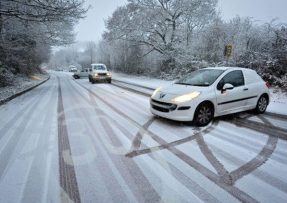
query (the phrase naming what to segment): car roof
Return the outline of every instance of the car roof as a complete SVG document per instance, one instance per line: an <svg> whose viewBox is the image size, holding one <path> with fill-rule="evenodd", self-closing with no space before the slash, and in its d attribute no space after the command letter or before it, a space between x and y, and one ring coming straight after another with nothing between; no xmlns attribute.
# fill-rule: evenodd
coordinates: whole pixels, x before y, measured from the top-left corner
<svg viewBox="0 0 287 203"><path fill-rule="evenodd" d="M103 66L101 65L105 66L105 64L91 64L91 66L98 66L100 65Z"/></svg>
<svg viewBox="0 0 287 203"><path fill-rule="evenodd" d="M227 70L242 70L245 71L243 70L248 71L249 70L250 72L251 69L239 67L208 67L204 69L214 69L226 71Z"/></svg>

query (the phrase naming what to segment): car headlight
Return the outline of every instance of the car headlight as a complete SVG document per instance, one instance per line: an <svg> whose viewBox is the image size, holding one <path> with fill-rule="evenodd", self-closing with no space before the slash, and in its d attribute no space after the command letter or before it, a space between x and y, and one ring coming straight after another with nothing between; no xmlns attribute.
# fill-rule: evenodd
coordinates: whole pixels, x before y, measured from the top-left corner
<svg viewBox="0 0 287 203"><path fill-rule="evenodd" d="M108 71L107 76L111 76L111 73L109 72Z"/></svg>
<svg viewBox="0 0 287 203"><path fill-rule="evenodd" d="M94 76L98 76L98 73L94 73Z"/></svg>
<svg viewBox="0 0 287 203"><path fill-rule="evenodd" d="M161 89L161 87L158 88L153 92L152 97L154 97Z"/></svg>
<svg viewBox="0 0 287 203"><path fill-rule="evenodd" d="M200 92L196 92L198 91L190 93L183 95L179 96L172 99L172 102L179 103L181 103L189 101L196 98L200 95Z"/></svg>

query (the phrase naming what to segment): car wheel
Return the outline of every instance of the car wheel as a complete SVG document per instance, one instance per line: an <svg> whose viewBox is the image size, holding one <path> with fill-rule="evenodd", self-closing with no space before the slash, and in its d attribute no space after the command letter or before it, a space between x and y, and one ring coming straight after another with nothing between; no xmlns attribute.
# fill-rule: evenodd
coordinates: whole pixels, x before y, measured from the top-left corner
<svg viewBox="0 0 287 203"><path fill-rule="evenodd" d="M264 95L262 95L259 99L258 101L255 109L256 113L262 114L263 113L266 111L268 104L268 97Z"/></svg>
<svg viewBox="0 0 287 203"><path fill-rule="evenodd" d="M94 84L95 84L95 80L93 79L91 79L91 83Z"/></svg>
<svg viewBox="0 0 287 203"><path fill-rule="evenodd" d="M209 124L212 120L214 115L214 109L212 105L206 102L201 104L196 108L196 109L194 117L194 123L198 126L205 126Z"/></svg>
<svg viewBox="0 0 287 203"><path fill-rule="evenodd" d="M108 80L108 83L111 83L111 80Z"/></svg>

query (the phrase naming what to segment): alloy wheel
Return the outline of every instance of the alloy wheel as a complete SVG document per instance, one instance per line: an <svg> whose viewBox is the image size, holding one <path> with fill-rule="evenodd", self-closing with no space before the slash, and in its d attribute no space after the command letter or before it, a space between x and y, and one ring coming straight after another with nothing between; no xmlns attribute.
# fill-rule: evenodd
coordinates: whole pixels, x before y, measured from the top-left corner
<svg viewBox="0 0 287 203"><path fill-rule="evenodd" d="M212 114L212 109L208 106L207 105L203 105L199 110L198 115L198 120L197 118L198 122L202 125L205 125L209 123L211 121L213 113Z"/></svg>
<svg viewBox="0 0 287 203"><path fill-rule="evenodd" d="M265 111L267 107L267 102L268 104L266 97L262 96L259 100L258 103L258 109L260 112L264 112Z"/></svg>

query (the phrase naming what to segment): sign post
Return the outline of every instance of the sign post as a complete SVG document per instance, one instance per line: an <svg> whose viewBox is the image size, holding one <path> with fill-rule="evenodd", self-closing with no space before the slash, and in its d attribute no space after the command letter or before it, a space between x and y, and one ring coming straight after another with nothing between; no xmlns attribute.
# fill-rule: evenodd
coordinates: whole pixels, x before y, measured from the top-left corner
<svg viewBox="0 0 287 203"><path fill-rule="evenodd" d="M226 58L227 66L229 64L229 60L232 55L233 47L231 44L229 44L225 46L224 53L224 57Z"/></svg>

